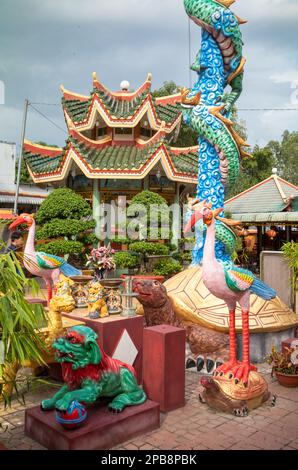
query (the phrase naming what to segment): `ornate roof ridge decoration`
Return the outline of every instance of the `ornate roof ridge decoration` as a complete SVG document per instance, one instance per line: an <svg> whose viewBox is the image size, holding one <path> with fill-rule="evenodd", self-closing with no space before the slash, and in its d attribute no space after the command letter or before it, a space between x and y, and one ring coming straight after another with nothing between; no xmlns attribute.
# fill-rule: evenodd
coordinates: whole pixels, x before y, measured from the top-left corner
<svg viewBox="0 0 298 470"><path fill-rule="evenodd" d="M170 180L195 184L197 179L197 148L192 148L190 153L185 153L185 149L181 149L181 154L172 153L171 147L162 140L149 142L144 148L108 145L103 148L95 148L76 138L72 135L68 140L66 145L55 158L46 155L38 145L34 151L34 144L27 141L24 146L24 157L33 181L37 183L64 180L71 166L73 160L81 170L88 178L95 179L101 177L108 179L127 179L127 177L134 179L143 179L160 160L167 176Z"/></svg>
<svg viewBox="0 0 298 470"><path fill-rule="evenodd" d="M55 157L58 155L60 155L63 150L64 149L59 147L53 146L48 146L36 143L33 142L26 139L24 141L24 149L25 147L27 152L28 151L34 150L33 151L39 150L40 155L42 156L46 156Z"/></svg>
<svg viewBox="0 0 298 470"><path fill-rule="evenodd" d="M165 121L167 133L171 132L181 123L181 111L179 105L181 101L180 94L154 98L151 92L151 83L152 77L149 73L145 82L137 91L133 92L124 91L114 93L109 90L99 82L95 73L93 74L93 90L89 96L81 95L71 92L62 86L60 87L63 94L62 103L63 108L67 125L74 127L80 131L90 130L94 125L98 113L109 127L135 127L147 112L151 127L155 130L158 130L162 122Z"/></svg>
<svg viewBox="0 0 298 470"><path fill-rule="evenodd" d="M151 90L152 78L152 74L150 73L149 72L145 81L137 90L132 92L126 91L121 90L123 91L114 92L110 90L99 81L97 77L96 72L93 72L93 89L97 89L118 99L126 101L130 101L132 100L141 94L145 91L150 91Z"/></svg>

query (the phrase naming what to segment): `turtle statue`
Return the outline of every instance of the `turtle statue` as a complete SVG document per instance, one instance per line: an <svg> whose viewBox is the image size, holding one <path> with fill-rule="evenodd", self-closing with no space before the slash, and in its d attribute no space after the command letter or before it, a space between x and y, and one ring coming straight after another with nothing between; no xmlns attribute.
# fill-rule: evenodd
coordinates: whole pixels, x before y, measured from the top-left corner
<svg viewBox="0 0 298 470"><path fill-rule="evenodd" d="M235 386L235 382L230 380L229 373L221 376L206 376L202 377L201 382L204 389L199 398L202 403L206 403L213 409L223 412L233 414L238 417L246 417L250 411L260 406L267 401L268 401L271 395L268 389L267 381L258 373L252 370L249 375L248 383L246 387L242 381Z"/></svg>
<svg viewBox="0 0 298 470"><path fill-rule="evenodd" d="M228 353L229 312L225 303L210 293L203 283L201 267L197 266L185 270L166 281L163 285L156 281L147 279L134 279L133 290L138 294L138 299L142 305L137 312L145 314L147 325L152 326L164 323L182 327L187 330L187 340L190 350L187 360L188 367L197 365L199 372L205 366L208 372L212 372L216 363L225 361ZM251 350L253 362L262 362L265 356L269 354L272 348L272 344L278 343L294 335L294 331L298 324L298 316L277 297L272 300L266 301L257 296L252 294L251 299L249 322L251 337ZM236 314L236 333L240 335L242 331L241 318L241 309L237 305Z"/></svg>

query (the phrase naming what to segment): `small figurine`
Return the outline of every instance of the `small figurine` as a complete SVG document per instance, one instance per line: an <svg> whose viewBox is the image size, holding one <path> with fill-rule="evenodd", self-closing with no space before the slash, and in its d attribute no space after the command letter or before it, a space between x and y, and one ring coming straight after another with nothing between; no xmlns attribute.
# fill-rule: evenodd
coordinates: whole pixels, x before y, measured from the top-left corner
<svg viewBox="0 0 298 470"><path fill-rule="evenodd" d="M86 284L85 286L80 283L75 283L72 289L72 294L75 301L75 304L76 308L83 308L87 306L88 290Z"/></svg>
<svg viewBox="0 0 298 470"><path fill-rule="evenodd" d="M75 326L67 330L66 335L56 339L52 346L56 353L56 360L61 363L63 379L65 383L59 391L51 398L42 401L41 405L42 411L55 410L61 412L67 411L73 402L77 401L86 405L94 404L100 397L105 397L111 400L108 407L111 412L120 413L128 406L143 404L147 398L142 388L138 385L135 371L133 367L107 355L97 342L98 336L91 328L84 326Z"/></svg>
<svg viewBox="0 0 298 470"><path fill-rule="evenodd" d="M106 302L104 298L104 289L99 282L91 282L89 285L87 302L88 308L88 314L91 319L95 319L102 318L109 316Z"/></svg>
<svg viewBox="0 0 298 470"><path fill-rule="evenodd" d="M72 295L72 290L75 283L71 279L67 277L62 274L60 274L59 279L55 286L55 295L60 297L61 296L68 295Z"/></svg>

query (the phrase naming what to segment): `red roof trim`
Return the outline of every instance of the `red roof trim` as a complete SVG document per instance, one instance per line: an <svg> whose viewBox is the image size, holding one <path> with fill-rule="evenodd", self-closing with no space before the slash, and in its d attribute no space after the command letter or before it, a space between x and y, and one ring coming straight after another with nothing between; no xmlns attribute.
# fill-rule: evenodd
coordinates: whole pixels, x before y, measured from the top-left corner
<svg viewBox="0 0 298 470"><path fill-rule="evenodd" d="M56 157L60 155L61 155L61 149L55 149L57 148L50 149L47 147L42 147L41 145L37 144L30 143L24 142L24 150L32 153L41 155L47 157Z"/></svg>

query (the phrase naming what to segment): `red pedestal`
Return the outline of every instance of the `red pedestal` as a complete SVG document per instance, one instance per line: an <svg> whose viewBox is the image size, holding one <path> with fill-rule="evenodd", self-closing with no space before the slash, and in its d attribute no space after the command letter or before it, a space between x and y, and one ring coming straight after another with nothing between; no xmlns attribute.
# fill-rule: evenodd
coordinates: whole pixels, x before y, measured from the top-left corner
<svg viewBox="0 0 298 470"><path fill-rule="evenodd" d="M54 411L44 412L38 406L25 411L25 434L48 449L53 450L96 450L109 449L132 438L151 431L159 427L160 425L159 405L148 400L143 405L127 407L122 413L116 414L109 412L106 405L87 409L88 415L86 422L80 428L70 431L65 430L60 424L56 422Z"/></svg>
<svg viewBox="0 0 298 470"><path fill-rule="evenodd" d="M161 411L167 412L185 405L185 343L186 337L185 330L167 325L160 325L144 329L143 360L143 381L144 389L150 399L159 403Z"/></svg>
<svg viewBox="0 0 298 470"><path fill-rule="evenodd" d="M296 343L298 340L298 338L290 338L282 342L282 352L284 353L286 352L286 348L291 349L293 347L292 344L295 340Z"/></svg>
<svg viewBox="0 0 298 470"><path fill-rule="evenodd" d="M138 382L142 382L143 347L143 326L144 320L142 316L138 316L129 318L118 315L112 315L103 319L92 320L88 317L88 313L87 309L77 309L69 314L62 314L66 317L85 322L86 326L92 328L98 335L98 339L104 350L108 355L113 356L124 331L126 330L138 352L138 354L133 364L132 364L135 369L137 374Z"/></svg>

